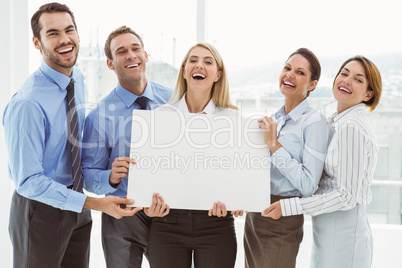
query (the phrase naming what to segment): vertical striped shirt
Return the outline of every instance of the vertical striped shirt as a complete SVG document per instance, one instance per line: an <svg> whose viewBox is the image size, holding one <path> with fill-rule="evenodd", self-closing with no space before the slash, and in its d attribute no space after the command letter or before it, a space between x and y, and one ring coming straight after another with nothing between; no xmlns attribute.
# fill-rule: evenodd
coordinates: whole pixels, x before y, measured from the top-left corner
<svg viewBox="0 0 402 268"><path fill-rule="evenodd" d="M366 205L371 202L372 198L370 186L376 166L378 148L376 144L374 132L369 123L366 114L365 104L359 104L346 110L340 114L333 115L329 120L333 135L328 150L322 177L317 190L313 196L308 198L300 198L284 199L280 201L283 216L287 216L300 214L315 215L354 208L357 204Z"/></svg>

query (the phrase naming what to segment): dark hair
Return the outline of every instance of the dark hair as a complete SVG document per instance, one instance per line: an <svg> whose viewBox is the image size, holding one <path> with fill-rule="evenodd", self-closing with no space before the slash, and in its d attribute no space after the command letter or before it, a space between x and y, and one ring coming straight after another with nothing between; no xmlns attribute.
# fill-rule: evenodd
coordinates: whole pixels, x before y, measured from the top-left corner
<svg viewBox="0 0 402 268"><path fill-rule="evenodd" d="M126 26L122 26L118 28L110 33L105 43L104 51L107 58L112 60L113 58L113 56L110 47L111 41L116 37L122 34L124 34L129 33L134 35L139 39L142 49L144 49L144 45L142 40L140 36L134 31L130 28Z"/></svg>
<svg viewBox="0 0 402 268"><path fill-rule="evenodd" d="M31 19L31 26L33 34L33 36L40 40L40 32L42 28L42 26L39 22L40 16L44 13L50 13L65 12L69 14L70 14L73 24L76 30L77 30L77 28L75 20L73 13L68 6L55 2L51 3L50 3L42 5L34 14Z"/></svg>
<svg viewBox="0 0 402 268"><path fill-rule="evenodd" d="M345 61L340 68L334 79L334 84L336 79L344 67L350 62L355 61L359 62L363 65L366 75L368 83L367 91L371 91L374 93L371 99L367 101L362 102L369 108L369 112L373 111L379 103L381 97L382 91L382 80L381 75L378 69L373 62L361 55L356 56L352 57Z"/></svg>
<svg viewBox="0 0 402 268"><path fill-rule="evenodd" d="M315 80L319 81L321 73L321 67L320 63L318 59L313 52L306 48L299 48L289 56L287 60L289 60L292 56L296 55L300 55L304 57L309 62L310 66L311 77L310 81L314 81ZM310 92L314 90L315 88L310 91L307 92L307 97L309 96Z"/></svg>

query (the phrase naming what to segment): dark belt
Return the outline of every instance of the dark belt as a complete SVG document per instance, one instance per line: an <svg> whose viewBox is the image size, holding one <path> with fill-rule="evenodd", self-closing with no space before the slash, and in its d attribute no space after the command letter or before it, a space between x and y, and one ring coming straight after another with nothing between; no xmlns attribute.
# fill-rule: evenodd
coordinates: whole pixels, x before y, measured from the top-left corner
<svg viewBox="0 0 402 268"><path fill-rule="evenodd" d="M282 196L272 195L271 193L271 204L276 202L280 200L281 199L287 199L296 197L301 198L298 196Z"/></svg>

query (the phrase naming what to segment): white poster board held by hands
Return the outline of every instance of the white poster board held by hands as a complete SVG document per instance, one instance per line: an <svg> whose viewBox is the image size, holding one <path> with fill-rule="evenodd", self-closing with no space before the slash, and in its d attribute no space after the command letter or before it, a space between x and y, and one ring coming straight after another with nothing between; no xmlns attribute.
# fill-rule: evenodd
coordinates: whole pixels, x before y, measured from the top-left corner
<svg viewBox="0 0 402 268"><path fill-rule="evenodd" d="M147 207L151 205L153 193L159 193L171 208L186 209L208 210L218 201L225 203L228 211L235 210L241 210L253 212L260 212L270 205L270 170L269 149L264 142L263 131L258 128L258 120L261 116L242 118L240 112L238 117L219 115L193 114L185 114L179 110L173 111L146 111L134 110L133 115L130 157L136 160L136 165L130 164L128 183L128 198L135 199L135 207Z"/></svg>

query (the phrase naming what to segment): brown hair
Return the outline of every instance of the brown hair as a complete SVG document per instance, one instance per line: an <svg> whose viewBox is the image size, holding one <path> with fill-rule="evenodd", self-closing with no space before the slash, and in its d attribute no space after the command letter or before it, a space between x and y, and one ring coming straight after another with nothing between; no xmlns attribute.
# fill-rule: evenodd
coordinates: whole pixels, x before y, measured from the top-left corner
<svg viewBox="0 0 402 268"><path fill-rule="evenodd" d="M187 91L187 83L183 76L183 72L191 52L194 48L199 47L204 48L210 51L217 64L217 68L222 74L221 78L213 84L211 91L211 95L212 99L216 106L226 108L238 109L237 107L231 104L230 99L229 84L224 63L221 56L215 47L208 43L198 43L189 49L182 62L179 72L175 89L172 96L170 100L171 101L175 100L176 98L181 99Z"/></svg>
<svg viewBox="0 0 402 268"><path fill-rule="evenodd" d="M39 22L40 16L44 13L50 13L65 12L69 14L70 14L73 24L76 30L77 30L77 28L75 20L73 13L68 6L55 2L51 3L50 3L42 5L34 14L31 19L31 27L33 34L33 36L39 40L40 42L40 32L42 28L42 26Z"/></svg>
<svg viewBox="0 0 402 268"><path fill-rule="evenodd" d="M110 33L106 40L104 50L105 54L107 58L112 60L113 58L113 56L110 47L111 41L116 37L123 34L129 33L134 35L139 39L142 49L144 49L144 45L142 40L140 36L134 31L130 28L126 26L122 26L118 28Z"/></svg>
<svg viewBox="0 0 402 268"><path fill-rule="evenodd" d="M288 57L287 62L292 56L296 55L300 55L302 56L309 62L311 75L310 81L315 81L315 80L319 81L321 73L321 66L319 61L315 54L313 52L306 48L299 48ZM310 92L314 90L315 88L310 91L307 92L307 97L309 96Z"/></svg>
<svg viewBox="0 0 402 268"><path fill-rule="evenodd" d="M375 109L379 102L381 97L382 91L382 80L381 75L378 69L373 62L361 55L356 56L352 57L347 60L343 63L335 77L333 85L336 79L342 70L349 62L356 61L360 62L363 66L365 71L368 83L367 91L371 91L374 93L371 99L367 101L363 101L368 108L370 113Z"/></svg>

